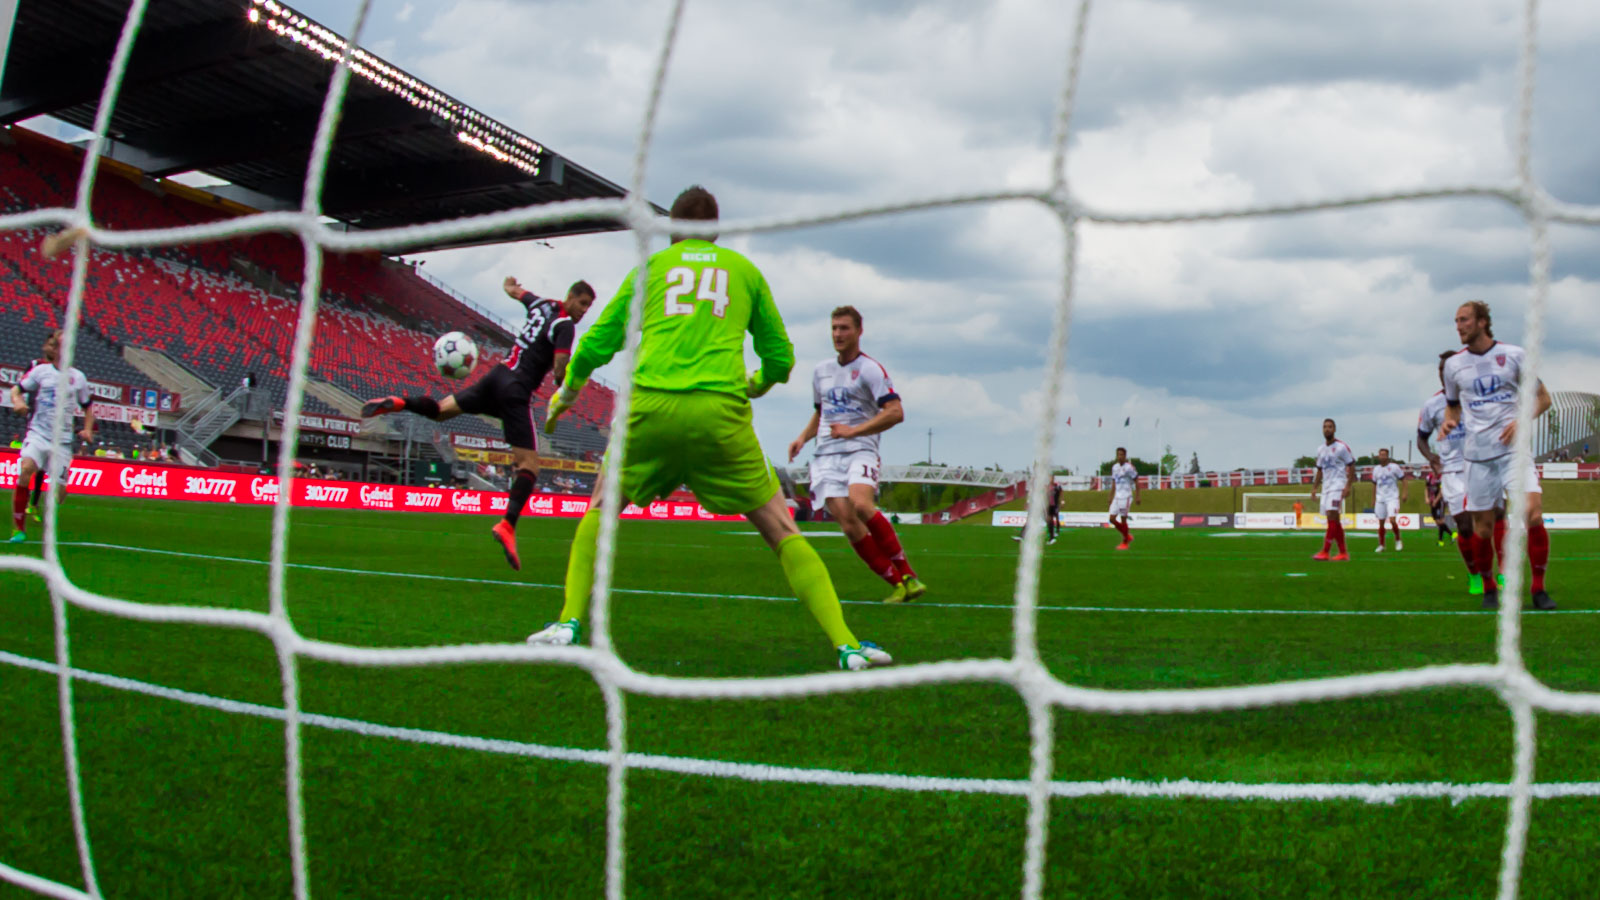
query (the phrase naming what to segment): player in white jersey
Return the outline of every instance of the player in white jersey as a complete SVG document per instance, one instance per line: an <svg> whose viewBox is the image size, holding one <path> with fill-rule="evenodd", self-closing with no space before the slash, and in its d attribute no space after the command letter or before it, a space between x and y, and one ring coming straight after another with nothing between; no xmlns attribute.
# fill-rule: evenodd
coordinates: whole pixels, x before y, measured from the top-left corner
<svg viewBox="0 0 1600 900"><path fill-rule="evenodd" d="M892 525L875 505L880 470L879 435L904 420L902 403L883 365L860 351L862 316L853 306L840 306L831 313L831 330L836 356L818 363L812 376L815 411L800 435L787 448L791 463L813 437L818 442L811 466L811 501L824 503L831 516L836 519L862 561L894 588L884 602L905 602L922 596L927 590L910 565Z"/></svg>
<svg viewBox="0 0 1600 900"><path fill-rule="evenodd" d="M1112 499L1108 510L1110 523L1122 536L1122 541L1115 550L1129 550L1132 538L1128 518L1131 505L1139 505L1140 501L1137 469L1128 460L1126 449L1118 446L1114 463L1110 471L1113 487Z"/></svg>
<svg viewBox="0 0 1600 900"><path fill-rule="evenodd" d="M1504 530L1505 497L1510 490L1527 491L1527 554L1532 573L1532 606L1542 611L1556 608L1543 583L1549 555L1549 536L1543 523L1541 489L1534 469L1517 469L1512 444L1516 434L1517 401L1523 374L1524 350L1520 347L1495 341L1492 334L1492 320L1487 302L1471 301L1458 308L1455 318L1457 333L1465 348L1445 362L1443 378L1447 409L1441 432L1448 438L1457 428L1465 430L1466 506L1473 519L1475 567L1479 573L1489 573L1495 556L1500 556ZM1536 383L1535 420L1551 407L1551 398L1542 383ZM1484 577L1484 609L1498 608L1498 587L1493 579Z"/></svg>
<svg viewBox="0 0 1600 900"><path fill-rule="evenodd" d="M1313 560L1349 560L1340 514L1355 478L1354 469L1355 458L1347 444L1336 438L1336 422L1329 417L1323 423L1324 444L1319 448L1316 456L1317 472L1314 478L1311 496L1318 499L1320 490L1320 510L1325 517L1327 525L1322 550L1313 556ZM1329 550L1336 542L1338 553L1330 557Z"/></svg>
<svg viewBox="0 0 1600 900"><path fill-rule="evenodd" d="M1385 548L1385 526L1393 529L1395 537L1395 551L1403 550L1398 519L1400 505L1405 502L1407 492L1404 482L1409 476L1405 469L1391 461L1388 448L1381 448L1378 453L1378 461L1371 476L1375 486L1375 502L1374 511L1378 520L1379 542L1376 552L1383 552Z"/></svg>
<svg viewBox="0 0 1600 900"><path fill-rule="evenodd" d="M1454 519L1457 546L1469 574L1468 592L1473 595L1483 594L1483 576L1476 569L1472 515L1466 510L1465 461L1463 450L1466 433L1464 429L1455 429L1447 436L1440 436L1437 453L1429 444L1445 421L1448 404L1442 388L1422 406L1418 422L1418 446L1439 478L1439 490L1449 516ZM1443 386L1445 363L1459 351L1451 350L1440 353L1438 371Z"/></svg>
<svg viewBox="0 0 1600 900"><path fill-rule="evenodd" d="M77 367L66 370L66 381L57 395L62 373L57 366L61 333L57 330L52 332L43 345L44 362L31 367L18 384L12 387L10 398L14 412L31 417L23 444L13 503L13 533L10 543L21 543L26 539L25 526L30 484L36 472L46 472L51 482L59 482L69 465L72 454L72 421L80 409L84 418L84 427L77 435L87 442L93 442L94 422L87 379ZM58 399L68 403L60 435L56 435L53 430ZM27 402L30 394L34 399L32 406Z"/></svg>

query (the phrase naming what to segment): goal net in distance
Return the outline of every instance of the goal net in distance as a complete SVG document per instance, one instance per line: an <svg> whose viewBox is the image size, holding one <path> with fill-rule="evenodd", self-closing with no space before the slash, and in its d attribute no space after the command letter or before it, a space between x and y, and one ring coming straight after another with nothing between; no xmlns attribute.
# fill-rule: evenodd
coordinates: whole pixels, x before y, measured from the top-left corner
<svg viewBox="0 0 1600 900"><path fill-rule="evenodd" d="M1314 507L1315 503L1304 490L1291 492L1246 492L1241 494L1242 512L1249 513L1293 513L1297 504L1304 510Z"/></svg>
<svg viewBox="0 0 1600 900"><path fill-rule="evenodd" d="M68 607L132 619L248 630L271 640L279 663L288 815L285 827L295 897L310 897L303 795L299 667L307 659L357 666L404 667L535 662L576 667L592 675L605 697L607 748L586 762L607 768L605 895L618 900L626 894L628 772L658 765L628 751L627 697L774 698L879 690L926 684L987 683L1010 686L1022 699L1031 726L1027 779L976 784L941 778L931 785L902 776L818 778L800 770L759 767L700 774L836 785L859 784L902 790L981 791L1026 798L1021 895L1027 900L1043 896L1051 797L1096 795L1226 797L1206 781L1169 783L1154 791L1123 780L1064 786L1054 779L1055 710L1150 714L1247 709L1457 686L1476 686L1505 700L1513 720L1512 779L1490 793L1508 802L1497 895L1506 900L1519 893L1532 794L1535 709L1600 714L1600 695L1555 691L1538 682L1522 664L1518 605L1508 602L1498 618L1498 653L1492 664L1449 665L1238 688L1119 691L1086 688L1060 681L1043 662L1036 637L1044 512L1062 395L1081 222L1141 226L1298 214L1327 209L1452 197L1494 198L1521 212L1531 235L1530 299L1525 340L1529 373L1540 368L1550 267L1550 223L1600 224L1600 211L1551 201L1532 175L1530 157L1538 4L1529 0L1522 9L1515 182L1386 192L1285 204L1135 214L1087 206L1068 184L1065 162L1090 3L1080 1L1063 46L1065 65L1053 122L1048 180L1002 191L946 195L797 216L721 221L714 230L727 237L827 225L920 210L1022 201L1048 210L1061 225L1061 277L1048 340L1024 546L1018 562L1010 654L1006 658L933 663L861 673L833 673L780 678L684 679L637 672L613 651L609 611L619 497L618 479L607 479L592 619L592 647L551 648L508 643L378 649L317 641L295 630L286 583L291 485L325 252L395 249L419 243L494 237L528 225L598 219L624 221L635 235L640 275L619 370L631 371L638 343L645 263L652 241L670 234L710 235L704 223L670 223L655 216L643 193L656 119L686 3L672 3L654 66L626 200L572 202L408 228L346 232L320 221L322 189L329 151L369 4L362 2L328 91L310 158L301 209L182 228L112 231L94 226L89 203L118 93L148 0L133 0L102 91L73 207L0 215L0 228L85 227L88 237L77 242L64 323L63 364L71 365L81 318L89 246L126 249L202 241L274 231L298 236L304 246L306 266L283 428L278 497L273 514L268 612L139 603L84 590L61 568L57 507L47 503L43 559L0 555L0 568L32 572L49 584L65 770L82 887L52 881L0 863L0 878L57 897L99 897L91 822L83 802L73 692ZM1513 497L1504 594L1521 594L1524 495ZM611 452L620 457L633 395L631 379L621 378L614 409ZM1524 379L1516 453L1527 462L1534 377ZM1339 796L1383 800L1413 795L1368 785ZM65 404L57 404L55 429L62 429Z"/></svg>

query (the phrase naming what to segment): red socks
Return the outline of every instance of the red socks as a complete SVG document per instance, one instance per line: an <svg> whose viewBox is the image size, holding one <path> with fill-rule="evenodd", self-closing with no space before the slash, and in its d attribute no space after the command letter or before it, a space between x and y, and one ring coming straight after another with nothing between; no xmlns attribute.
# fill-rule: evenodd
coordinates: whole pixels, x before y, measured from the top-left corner
<svg viewBox="0 0 1600 900"><path fill-rule="evenodd" d="M1528 554L1532 576L1531 590L1535 592L1544 590L1544 577L1549 555L1549 533L1541 521L1529 529L1527 543Z"/></svg>
<svg viewBox="0 0 1600 900"><path fill-rule="evenodd" d="M1328 537L1337 543L1338 550L1340 554L1346 553L1346 546L1345 535L1341 519L1336 517L1330 517L1328 527Z"/></svg>
<svg viewBox="0 0 1600 900"><path fill-rule="evenodd" d="M915 572L909 564L897 535L888 519L878 510L868 524L870 535L880 551L892 564L897 574L902 578L916 578Z"/></svg>
<svg viewBox="0 0 1600 900"><path fill-rule="evenodd" d="M1484 589L1488 593L1494 593L1498 590L1494 577L1495 543L1491 540L1476 538L1472 541L1475 560L1475 569L1483 578Z"/></svg>
<svg viewBox="0 0 1600 900"><path fill-rule="evenodd" d="M1500 560L1504 560L1504 538L1506 530L1506 521L1503 519L1496 519L1494 523L1493 534L1493 545L1495 557Z"/></svg>
<svg viewBox="0 0 1600 900"><path fill-rule="evenodd" d="M893 562L883 552L871 533L850 545L872 571L891 585L898 585L902 579Z"/></svg>
<svg viewBox="0 0 1600 900"><path fill-rule="evenodd" d="M1112 521L1113 527L1121 534L1124 543L1131 542L1131 532L1129 527L1124 521L1113 518Z"/></svg>
<svg viewBox="0 0 1600 900"><path fill-rule="evenodd" d="M1458 549L1468 570L1469 574L1477 574L1476 563L1474 554L1476 537L1474 532L1469 529L1459 532L1457 543Z"/></svg>
<svg viewBox="0 0 1600 900"><path fill-rule="evenodd" d="M1379 544L1380 548L1384 547L1386 543L1385 539L1386 529L1386 521L1379 519Z"/></svg>
<svg viewBox="0 0 1600 900"><path fill-rule="evenodd" d="M13 505L13 521L14 531L21 532L25 530L25 517L29 494L29 487L24 480L19 478L14 492Z"/></svg>

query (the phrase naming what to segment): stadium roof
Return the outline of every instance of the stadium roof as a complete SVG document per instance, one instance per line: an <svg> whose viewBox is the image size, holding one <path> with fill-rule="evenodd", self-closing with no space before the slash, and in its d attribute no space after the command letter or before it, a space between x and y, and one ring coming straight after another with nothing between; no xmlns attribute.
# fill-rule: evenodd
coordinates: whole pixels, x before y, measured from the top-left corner
<svg viewBox="0 0 1600 900"><path fill-rule="evenodd" d="M329 80L344 44L334 32L273 0L162 0L149 4L113 116L108 154L155 177L199 170L245 190L216 192L260 209L298 208L309 151ZM565 200L622 197L624 189L374 56L358 51L325 182L324 213L357 229L411 225ZM86 129L92 128L102 87L130 0L18 0L0 87L0 125L47 114ZM617 222L590 221L529 228L515 236L537 238L617 230ZM408 247L412 250L443 249L454 244Z"/></svg>

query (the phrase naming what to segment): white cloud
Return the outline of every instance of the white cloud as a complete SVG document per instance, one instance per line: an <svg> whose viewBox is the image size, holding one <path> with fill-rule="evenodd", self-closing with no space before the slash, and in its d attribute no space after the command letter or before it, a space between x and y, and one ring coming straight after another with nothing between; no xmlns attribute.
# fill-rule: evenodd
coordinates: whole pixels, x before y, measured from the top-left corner
<svg viewBox="0 0 1600 900"><path fill-rule="evenodd" d="M1449 310L1471 296L1492 300L1502 335L1515 340L1526 299L1527 231L1516 212L1492 201L1398 205L1284 218L1159 227L1083 226L1065 409L1076 424L1060 432L1065 463L1085 465L1106 457L1113 430L1080 431L1082 421L1132 417L1148 456L1160 437L1209 466L1283 464L1316 443L1321 416L1334 414L1351 444L1404 446L1416 408L1433 389L1433 354L1450 343ZM1503 0L1329 0L1279 5L1223 0L1122 0L1093 7L1069 169L1074 190L1099 209L1151 211L1301 201L1415 187L1510 181L1519 3ZM729 218L793 215L946 193L1044 185L1071 4L1039 2L880 4L827 0L802 6L699 0L689 5L666 87L646 185L659 203L693 180L716 189ZM1024 466L1033 447L1045 346L1062 274L1063 237L1052 213L1016 202L729 240L763 266L785 313L800 361L794 381L758 406L757 423L768 450L778 452L809 416L808 367L828 353L826 311L848 301L868 314L866 348L888 366L905 396L909 422L884 440L890 462L924 457L927 426L944 461ZM626 184L667 5L657 2L462 0L436 7L385 0L371 27L399 63L614 181ZM1553 0L1543 4L1541 108L1541 166L1580 186L1600 179L1592 147L1591 89L1600 72L1590 48L1600 35L1600 4ZM505 273L552 294L581 277L608 293L635 262L631 238L612 234L433 254L427 267L476 298L515 311L497 292ZM1591 336L1600 333L1592 232L1558 234L1564 278L1552 292L1551 386L1600 389Z"/></svg>

